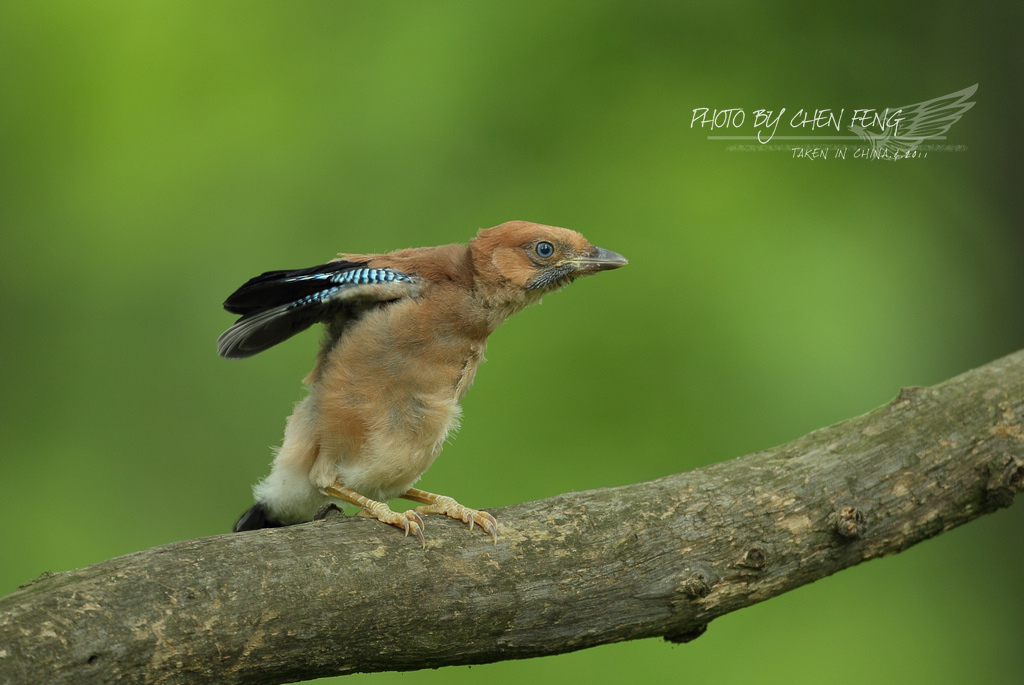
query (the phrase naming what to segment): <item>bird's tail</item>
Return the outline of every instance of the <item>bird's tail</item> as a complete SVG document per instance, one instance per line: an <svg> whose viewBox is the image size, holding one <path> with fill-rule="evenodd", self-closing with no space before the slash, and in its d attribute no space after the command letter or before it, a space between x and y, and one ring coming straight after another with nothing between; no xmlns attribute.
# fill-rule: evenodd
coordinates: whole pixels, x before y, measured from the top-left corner
<svg viewBox="0 0 1024 685"><path fill-rule="evenodd" d="M257 502L240 517L233 527L233 532L238 532L268 528L282 527L284 524L270 517L268 510L263 503Z"/></svg>

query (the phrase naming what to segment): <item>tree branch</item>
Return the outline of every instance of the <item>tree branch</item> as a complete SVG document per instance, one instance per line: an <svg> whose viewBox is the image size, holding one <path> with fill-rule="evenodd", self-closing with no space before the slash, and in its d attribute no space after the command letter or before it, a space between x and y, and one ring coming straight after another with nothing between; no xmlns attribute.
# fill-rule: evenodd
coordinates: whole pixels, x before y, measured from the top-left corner
<svg viewBox="0 0 1024 685"><path fill-rule="evenodd" d="M712 619L875 557L891 554L1011 503L1024 484L1024 355L1024 350L929 389L905 387L894 401L870 413L812 433L791 443L734 460L636 485L567 494L497 510L501 537L497 546L459 523L430 517L426 549L371 520L338 516L313 524L192 540L153 548L66 573L45 575L0 600L0 682L34 683L153 682L279 683L345 673L428 668L554 654L617 641L656 636L683 642L700 635Z"/></svg>

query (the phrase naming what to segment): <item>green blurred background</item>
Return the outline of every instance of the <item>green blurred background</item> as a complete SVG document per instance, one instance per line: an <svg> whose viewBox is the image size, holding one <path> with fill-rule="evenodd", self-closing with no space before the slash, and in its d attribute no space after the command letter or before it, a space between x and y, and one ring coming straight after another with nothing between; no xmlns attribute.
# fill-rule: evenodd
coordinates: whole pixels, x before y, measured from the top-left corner
<svg viewBox="0 0 1024 685"><path fill-rule="evenodd" d="M167 542L226 532L251 501L250 485L264 475L318 341L312 332L246 362L218 359L214 340L233 320L219 305L234 288L260 271L318 264L340 251L368 252L467 240L477 229L515 218L567 226L631 259L628 268L583 281L516 317L495 335L465 408L464 427L420 484L475 506L494 507L575 490L641 481L766 448L889 401L902 385L930 385L1024 347L1021 132L1024 5L934 3L646 3L552 1L504 3L5 2L0 7L0 272L0 390L0 595L46 570L61 571ZM343 682L412 683L612 681L758 683L1012 683L1024 669L1024 506L1018 505L885 560L876 561L716 621L704 637L683 647L652 639L530 661L412 673L354 676ZM881 108L931 99L977 83L976 105L949 133L949 142L967 148L906 162L794 160L788 152L736 152L689 125L693 108Z"/></svg>

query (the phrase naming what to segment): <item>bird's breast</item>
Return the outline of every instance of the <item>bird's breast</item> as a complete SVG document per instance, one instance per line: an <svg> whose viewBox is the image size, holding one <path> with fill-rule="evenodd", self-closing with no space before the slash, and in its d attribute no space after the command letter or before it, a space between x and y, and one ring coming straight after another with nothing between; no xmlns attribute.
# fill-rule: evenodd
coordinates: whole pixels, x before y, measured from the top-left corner
<svg viewBox="0 0 1024 685"><path fill-rule="evenodd" d="M344 483L357 491L387 499L404 493L437 457L449 433L457 428L461 414L460 401L470 387L484 352L485 342L461 334L457 327L425 316L414 301L402 302L368 313L348 329L328 353L312 390L320 413L321 451L329 453Z"/></svg>

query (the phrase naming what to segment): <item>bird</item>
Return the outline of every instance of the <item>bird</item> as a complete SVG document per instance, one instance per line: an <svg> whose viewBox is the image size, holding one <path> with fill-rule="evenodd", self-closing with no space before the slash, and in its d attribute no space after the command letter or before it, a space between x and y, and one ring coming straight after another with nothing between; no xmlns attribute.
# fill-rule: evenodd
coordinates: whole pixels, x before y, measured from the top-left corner
<svg viewBox="0 0 1024 685"><path fill-rule="evenodd" d="M512 221L479 231L468 243L404 249L384 254L344 253L324 264L303 269L268 271L247 281L224 301L225 310L241 317L218 338L218 355L228 359L249 358L320 322L325 332L314 368L304 380L308 393L287 420L283 442L276 452L269 475L252 488L256 502L235 522L234 532L284 526L320 519L336 499L359 507L359 513L396 527L424 542L424 514L440 514L480 528L497 543L497 521L491 513L465 507L452 498L413 487L439 454L448 435L460 425L462 400L473 381L489 337L507 318L578 278L627 265L622 255L594 246L575 230L523 221ZM394 512L386 503L400 497L422 505L406 512Z"/></svg>

